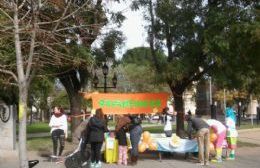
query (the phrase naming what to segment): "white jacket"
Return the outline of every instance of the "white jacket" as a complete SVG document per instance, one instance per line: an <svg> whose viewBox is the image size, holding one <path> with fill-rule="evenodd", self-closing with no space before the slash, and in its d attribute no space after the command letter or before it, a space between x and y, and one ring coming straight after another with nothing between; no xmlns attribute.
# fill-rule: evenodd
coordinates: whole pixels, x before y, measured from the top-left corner
<svg viewBox="0 0 260 168"><path fill-rule="evenodd" d="M63 114L63 115L59 117L55 117L55 115L52 115L49 125L51 128L51 132L50 130L51 134L54 130L60 129L64 130L65 135L67 138L67 132L68 128L67 119L66 115Z"/></svg>

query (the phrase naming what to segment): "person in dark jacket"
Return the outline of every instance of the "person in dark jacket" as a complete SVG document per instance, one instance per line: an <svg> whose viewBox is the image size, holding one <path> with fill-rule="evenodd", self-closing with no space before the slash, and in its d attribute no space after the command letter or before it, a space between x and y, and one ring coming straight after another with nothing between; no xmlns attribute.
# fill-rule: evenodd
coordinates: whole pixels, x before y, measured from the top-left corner
<svg viewBox="0 0 260 168"><path fill-rule="evenodd" d="M132 165L136 165L137 164L138 156L138 145L141 137L142 131L141 123L141 119L139 119L137 115L133 115L129 116L129 117L131 121L130 126L129 124L130 135L130 139L132 147L131 154L131 163Z"/></svg>
<svg viewBox="0 0 260 168"><path fill-rule="evenodd" d="M203 119L199 118L192 117L192 115L186 115L185 117L187 122L188 122L188 133L189 135L193 134L191 133L194 129L196 132L196 137L198 142L199 152L199 161L201 165L209 165L209 142L210 144L209 136L210 132L209 130L209 126Z"/></svg>
<svg viewBox="0 0 260 168"><path fill-rule="evenodd" d="M107 126L106 126L102 109L98 109L97 108L96 113L90 120L88 126L88 141L91 145L91 167L96 167L94 168L101 167L101 149L104 139L104 132L108 132Z"/></svg>
<svg viewBox="0 0 260 168"><path fill-rule="evenodd" d="M127 140L126 133L128 129L127 128L127 123L128 125L131 121L129 117L127 116L118 116L117 121L117 123L115 128L116 136L117 141L118 139L119 148L118 161L118 165L125 164L123 165L127 165Z"/></svg>

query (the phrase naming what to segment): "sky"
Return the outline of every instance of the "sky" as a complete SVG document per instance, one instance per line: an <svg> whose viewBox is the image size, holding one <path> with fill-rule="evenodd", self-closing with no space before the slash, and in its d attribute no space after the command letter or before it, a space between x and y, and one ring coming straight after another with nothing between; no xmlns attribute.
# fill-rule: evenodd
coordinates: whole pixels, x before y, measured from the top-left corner
<svg viewBox="0 0 260 168"><path fill-rule="evenodd" d="M121 27L119 28L114 28L117 30L121 30L126 38L125 45L121 49L116 51L116 55L117 59L121 58L124 53L129 49L136 47L144 46L148 46L148 44L146 41L147 36L145 31L144 28L145 23L143 19L143 16L141 11L132 11L129 6L131 6L130 5L129 1L125 2L126 1L122 1L120 4L115 2L111 2L107 4L107 8L111 9L114 11L123 11L123 14L126 18ZM105 31L108 27L110 28L114 26L110 25L109 25L102 30ZM98 41L93 45L98 45Z"/></svg>

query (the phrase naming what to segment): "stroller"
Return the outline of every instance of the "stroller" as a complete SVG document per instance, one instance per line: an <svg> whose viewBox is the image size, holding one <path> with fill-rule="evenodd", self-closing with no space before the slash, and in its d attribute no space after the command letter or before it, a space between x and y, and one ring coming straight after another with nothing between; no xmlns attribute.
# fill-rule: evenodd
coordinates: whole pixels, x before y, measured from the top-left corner
<svg viewBox="0 0 260 168"><path fill-rule="evenodd" d="M79 145L76 149L75 151L74 151L63 159L65 159L65 161L64 163L66 168L87 168L89 163L90 153L90 149L89 145L85 143L83 139L80 139Z"/></svg>
<svg viewBox="0 0 260 168"><path fill-rule="evenodd" d="M87 125L89 120L88 119L81 122L81 123L77 128L75 131L76 132L74 136L78 139L79 139L79 144L77 148L70 154L63 159L65 160L64 163L66 168L85 168L89 167L89 161L91 153L91 148L89 144L87 142Z"/></svg>

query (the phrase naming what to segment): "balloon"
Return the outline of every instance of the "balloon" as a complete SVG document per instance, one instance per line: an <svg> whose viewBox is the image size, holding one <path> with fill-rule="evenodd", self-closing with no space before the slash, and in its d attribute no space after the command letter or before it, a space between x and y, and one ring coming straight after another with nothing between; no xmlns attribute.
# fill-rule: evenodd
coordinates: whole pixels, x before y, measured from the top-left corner
<svg viewBox="0 0 260 168"><path fill-rule="evenodd" d="M215 133L215 131L211 126L210 130L210 134L211 134Z"/></svg>
<svg viewBox="0 0 260 168"><path fill-rule="evenodd" d="M156 149L157 151L157 143L153 142L149 143L149 150L155 151Z"/></svg>
<svg viewBox="0 0 260 168"><path fill-rule="evenodd" d="M210 143L209 150L210 150L210 154L215 154L215 147L213 143Z"/></svg>
<svg viewBox="0 0 260 168"><path fill-rule="evenodd" d="M153 142L151 141L153 141L151 137L148 137L147 141L145 143L149 144Z"/></svg>
<svg viewBox="0 0 260 168"><path fill-rule="evenodd" d="M147 143L150 136L150 133L148 131L144 131L146 132L143 132L143 142L146 142Z"/></svg>
<svg viewBox="0 0 260 168"><path fill-rule="evenodd" d="M145 151L147 147L147 144L142 142L142 144L141 142L138 146L138 151L141 152L141 153Z"/></svg>
<svg viewBox="0 0 260 168"><path fill-rule="evenodd" d="M215 142L217 138L217 134L215 133L211 133L210 136L210 142Z"/></svg>

